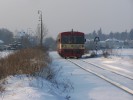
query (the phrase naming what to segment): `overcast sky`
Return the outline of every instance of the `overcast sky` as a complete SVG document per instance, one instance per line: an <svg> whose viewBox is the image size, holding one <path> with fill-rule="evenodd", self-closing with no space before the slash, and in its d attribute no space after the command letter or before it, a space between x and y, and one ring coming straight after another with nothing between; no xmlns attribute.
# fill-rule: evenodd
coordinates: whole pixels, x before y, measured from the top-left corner
<svg viewBox="0 0 133 100"><path fill-rule="evenodd" d="M133 0L0 0L0 28L6 28L14 32L16 29L19 30L26 30L30 28L35 32L36 28L39 23L38 19L39 19L38 9L39 10L41 10L43 14L43 21L47 27L49 31L49 35L52 36L56 37L59 32L65 31L69 31L73 28L76 31L81 31L85 33L89 33L93 31L93 30L97 30L101 28L104 33L109 34L110 31L115 32L119 32L126 31L124 30L130 31L131 28L133 28Z"/></svg>

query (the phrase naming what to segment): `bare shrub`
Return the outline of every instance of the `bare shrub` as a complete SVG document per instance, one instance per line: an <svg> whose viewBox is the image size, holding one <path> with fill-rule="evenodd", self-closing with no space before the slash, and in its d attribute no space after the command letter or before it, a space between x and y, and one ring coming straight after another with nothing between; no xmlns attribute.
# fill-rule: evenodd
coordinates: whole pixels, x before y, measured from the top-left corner
<svg viewBox="0 0 133 100"><path fill-rule="evenodd" d="M106 51L103 51L103 55L106 59L109 55L110 54Z"/></svg>
<svg viewBox="0 0 133 100"><path fill-rule="evenodd" d="M50 63L50 59L47 52L44 52L46 51L42 48L38 47L34 48L29 48L18 51L14 52L16 53L11 54L5 58L0 59L0 79L4 78L10 75L16 75L21 74L34 75L35 72L39 72L40 71Z"/></svg>
<svg viewBox="0 0 133 100"><path fill-rule="evenodd" d="M90 55L90 57L96 57L97 56L96 52L92 51Z"/></svg>
<svg viewBox="0 0 133 100"><path fill-rule="evenodd" d="M42 79L40 78L44 78L52 83L51 84L50 86L46 86L53 92L56 92L58 90L59 93L61 94L65 93L64 94L67 100L69 100L70 96L68 94L74 89L72 84L69 79L60 77L61 75L62 77L62 73L61 71L62 67L58 68L58 69L53 66L50 65L51 60L49 56L46 48L41 47L38 47L34 48L29 48L18 51L15 52L4 58L0 59L0 79L4 79L6 77L10 75L19 75L26 74L27 76L31 76L36 78L37 80L37 86L41 88L44 86L44 83ZM0 90L1 92L4 89L1 85ZM67 97L66 95L67 92Z"/></svg>
<svg viewBox="0 0 133 100"><path fill-rule="evenodd" d="M3 88L1 84L0 86L0 94L4 92L3 91L5 90L4 86Z"/></svg>
<svg viewBox="0 0 133 100"><path fill-rule="evenodd" d="M108 58L112 53L112 49L106 49L102 51L103 56L106 58Z"/></svg>

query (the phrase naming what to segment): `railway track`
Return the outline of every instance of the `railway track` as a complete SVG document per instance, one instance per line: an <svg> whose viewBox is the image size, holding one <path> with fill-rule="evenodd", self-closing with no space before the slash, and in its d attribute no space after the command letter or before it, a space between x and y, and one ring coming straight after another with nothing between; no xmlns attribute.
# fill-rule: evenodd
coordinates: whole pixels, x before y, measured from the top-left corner
<svg viewBox="0 0 133 100"><path fill-rule="evenodd" d="M119 88L132 95L133 95L133 90L129 88L129 87L122 84L120 83L122 82L117 82L112 79L109 77L101 73L100 70L103 70L105 72L106 71L110 71L112 73L113 71L113 74L117 75L127 78L129 78L127 79L132 81L132 77L130 77L126 75L124 75L120 73L118 73L114 71L107 69L105 69L100 66L96 65L92 63L87 62L82 60L75 60L67 59L67 60L77 66L86 71L91 73L104 80ZM96 68L92 69L89 67L85 67L85 65L88 66L88 64L93 67L94 67Z"/></svg>
<svg viewBox="0 0 133 100"><path fill-rule="evenodd" d="M95 64L94 63L83 60L82 61L94 66L102 69L110 71L116 74L120 75L129 79L133 80L133 76L126 74L120 72L109 68L100 66Z"/></svg>

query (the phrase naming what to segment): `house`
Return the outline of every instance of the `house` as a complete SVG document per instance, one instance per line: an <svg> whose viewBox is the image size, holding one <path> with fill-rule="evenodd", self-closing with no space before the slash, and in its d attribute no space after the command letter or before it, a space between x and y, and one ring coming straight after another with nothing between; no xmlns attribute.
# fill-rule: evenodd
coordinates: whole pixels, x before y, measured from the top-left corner
<svg viewBox="0 0 133 100"><path fill-rule="evenodd" d="M123 47L124 43L125 42L112 38L114 39L109 39L105 40L106 44L107 47L110 48L119 48Z"/></svg>

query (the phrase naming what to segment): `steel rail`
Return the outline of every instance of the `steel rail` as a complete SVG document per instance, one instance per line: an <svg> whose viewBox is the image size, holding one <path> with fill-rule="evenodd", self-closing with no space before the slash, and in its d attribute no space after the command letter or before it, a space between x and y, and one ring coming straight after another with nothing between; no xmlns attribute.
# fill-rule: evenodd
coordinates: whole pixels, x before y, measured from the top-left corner
<svg viewBox="0 0 133 100"><path fill-rule="evenodd" d="M133 80L133 77L130 76L126 74L121 73L112 69L108 68L104 68L93 63L87 61L81 60L82 61L94 66L102 69L110 71L118 75L120 75L129 79Z"/></svg>
<svg viewBox="0 0 133 100"><path fill-rule="evenodd" d="M95 75L106 81L119 88L132 95L133 95L133 90L128 88L128 87L125 86L120 84L120 83L114 81L104 76L93 71L89 69L86 69L80 65L76 63L69 59L67 59L68 61L81 68L82 69Z"/></svg>

